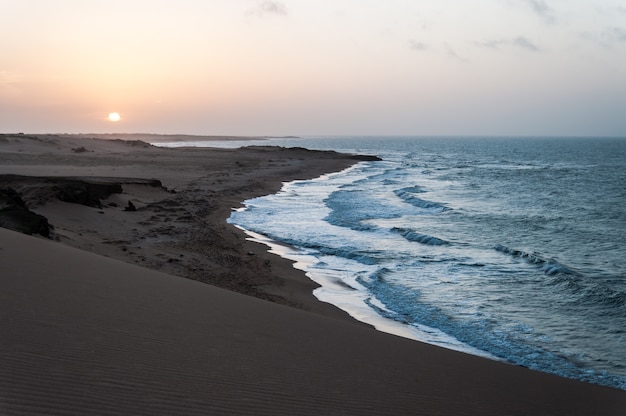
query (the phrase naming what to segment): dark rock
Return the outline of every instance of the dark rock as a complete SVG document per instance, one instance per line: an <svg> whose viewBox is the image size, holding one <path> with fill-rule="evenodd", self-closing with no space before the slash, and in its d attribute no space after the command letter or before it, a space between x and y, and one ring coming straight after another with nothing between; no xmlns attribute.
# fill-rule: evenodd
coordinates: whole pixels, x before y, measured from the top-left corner
<svg viewBox="0 0 626 416"><path fill-rule="evenodd" d="M124 211L128 211L133 212L137 210L134 204L129 200L127 205L124 209Z"/></svg>
<svg viewBox="0 0 626 416"><path fill-rule="evenodd" d="M46 217L30 211L18 193L11 188L0 189L0 227L9 229L27 234L38 234L48 238L50 237L50 226Z"/></svg>
<svg viewBox="0 0 626 416"><path fill-rule="evenodd" d="M82 180L64 179L56 179L54 186L57 198L62 201L71 203L75 203L87 206L100 208L101 204L100 200L106 198L115 193L122 193L122 186L118 183L104 183L90 182Z"/></svg>
<svg viewBox="0 0 626 416"><path fill-rule="evenodd" d="M352 154L351 159L361 161L382 161L382 159L377 156L371 155L353 155Z"/></svg>
<svg viewBox="0 0 626 416"><path fill-rule="evenodd" d="M27 207L18 192L11 188L6 188L4 189L0 189L0 210L17 206L22 207Z"/></svg>

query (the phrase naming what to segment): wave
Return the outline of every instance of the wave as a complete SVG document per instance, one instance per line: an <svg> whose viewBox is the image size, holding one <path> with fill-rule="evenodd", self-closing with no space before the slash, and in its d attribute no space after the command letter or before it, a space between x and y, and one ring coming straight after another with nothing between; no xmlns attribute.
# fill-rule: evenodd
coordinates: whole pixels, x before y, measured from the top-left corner
<svg viewBox="0 0 626 416"><path fill-rule="evenodd" d="M324 254L329 255L340 257L351 260L353 260L359 263L367 265L373 265L377 264L381 261L375 257L375 253L365 252L350 248L342 248L320 247L316 247L317 250Z"/></svg>
<svg viewBox="0 0 626 416"><path fill-rule="evenodd" d="M400 196L409 193L422 193L426 192L424 189L416 185L408 187L406 187L395 191L396 195Z"/></svg>
<svg viewBox="0 0 626 416"><path fill-rule="evenodd" d="M410 187L403 188L394 191L394 194L407 203L416 207L424 209L430 209L437 210L441 212L450 209L441 203L429 201L419 198L414 194L419 193L424 193L424 190L417 186L412 186Z"/></svg>
<svg viewBox="0 0 626 416"><path fill-rule="evenodd" d="M498 243L494 248L497 251L526 260L529 263L536 265L546 274L551 276L556 274L577 275L579 273L553 259L545 259L538 254L526 252L521 250L512 249Z"/></svg>
<svg viewBox="0 0 626 416"><path fill-rule="evenodd" d="M626 292L615 290L600 282L583 282L583 279L572 276L563 275L561 276L556 276L548 282L548 285L565 289L569 291L573 296L572 300L589 304L597 305L601 305L605 311L604 313L610 315L626 317Z"/></svg>
<svg viewBox="0 0 626 416"><path fill-rule="evenodd" d="M385 219L398 218L407 213L395 207L390 206L383 197L377 197L366 189L349 189L354 186L343 187L338 191L331 193L324 201L327 207L332 211L323 219L333 225L352 229L358 231L365 231L375 229L376 227L366 223L366 221L376 219Z"/></svg>
<svg viewBox="0 0 626 416"><path fill-rule="evenodd" d="M552 278L546 281L547 285L560 288L568 291L572 297L571 302L582 302L595 305L601 305L607 314L618 316L626 316L626 292L615 290L604 283L600 280L585 276L560 263L555 260L547 260L535 254L509 248L502 245L498 245L494 248L500 252L524 259L532 264L538 265L539 269Z"/></svg>
<svg viewBox="0 0 626 416"><path fill-rule="evenodd" d="M308 242L298 239L289 238L261 231L254 231L261 233L270 239L280 243L304 249L311 249L325 255L338 257L355 261L361 264L368 265L377 265L380 261L381 253L374 251L364 251L348 246L340 248L327 246L315 243Z"/></svg>
<svg viewBox="0 0 626 416"><path fill-rule="evenodd" d="M397 233L406 239L406 240L423 244L437 246L450 244L449 242L430 235L422 234L410 229L394 227L392 231Z"/></svg>
<svg viewBox="0 0 626 416"><path fill-rule="evenodd" d="M385 276L392 273L392 270L386 267L380 267L375 271L371 273L363 274L357 277L356 281L371 291L375 296L377 292L376 289L381 284L385 285L386 283Z"/></svg>
<svg viewBox="0 0 626 416"><path fill-rule="evenodd" d="M484 351L508 362L535 370L556 374L561 376L624 389L626 377L602 371L581 367L573 356L538 345L525 339L523 331L494 331L492 319L486 315L478 314L466 319L451 316L438 306L423 302L420 292L397 283L387 278L392 271L386 268L380 268L366 278L360 277L356 280L369 290L383 306L384 310L369 299L365 302L378 313L387 318L410 325L420 324L437 329L463 343L479 350Z"/></svg>

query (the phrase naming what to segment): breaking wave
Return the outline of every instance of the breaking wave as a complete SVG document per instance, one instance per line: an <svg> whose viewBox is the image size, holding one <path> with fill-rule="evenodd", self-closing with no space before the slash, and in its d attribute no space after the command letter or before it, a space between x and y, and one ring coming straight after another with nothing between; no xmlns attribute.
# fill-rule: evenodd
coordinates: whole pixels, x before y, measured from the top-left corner
<svg viewBox="0 0 626 416"><path fill-rule="evenodd" d="M494 247L495 250L524 260L530 263L538 266L541 271L550 276L558 274L576 275L579 273L553 259L545 259L537 254L509 248L503 245L499 244Z"/></svg>
<svg viewBox="0 0 626 416"><path fill-rule="evenodd" d="M421 244L437 246L442 245L447 245L450 243L446 241L433 236L428 235L419 233L413 230L404 228L394 227L392 231L396 232L409 241L416 242Z"/></svg>

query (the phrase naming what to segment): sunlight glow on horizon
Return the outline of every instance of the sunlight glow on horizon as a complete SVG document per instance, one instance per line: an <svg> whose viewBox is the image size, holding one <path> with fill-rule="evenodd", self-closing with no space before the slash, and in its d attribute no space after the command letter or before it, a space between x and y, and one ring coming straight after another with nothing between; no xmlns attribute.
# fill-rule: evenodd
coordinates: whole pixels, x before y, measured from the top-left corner
<svg viewBox="0 0 626 416"><path fill-rule="evenodd" d="M331 3L299 0L268 1L184 0L176 3L110 0L45 2L34 0L9 0L0 5L0 32L8 41L0 55L0 124L5 131L107 131L113 123L97 118L113 106L134 116L123 124L129 132L255 135L390 134L626 135L626 79L626 6L616 0L558 2L545 0L538 9L531 0L480 0L471 4L458 0L443 0L439 2L339 0Z"/></svg>

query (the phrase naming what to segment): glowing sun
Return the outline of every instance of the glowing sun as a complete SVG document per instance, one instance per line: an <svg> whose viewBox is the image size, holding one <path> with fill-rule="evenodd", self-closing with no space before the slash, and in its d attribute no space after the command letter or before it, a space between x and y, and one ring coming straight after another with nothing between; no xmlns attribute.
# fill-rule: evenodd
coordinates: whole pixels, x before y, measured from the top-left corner
<svg viewBox="0 0 626 416"><path fill-rule="evenodd" d="M121 118L120 114L116 112L113 112L108 115L108 119L113 122L117 122L117 121L121 120Z"/></svg>

